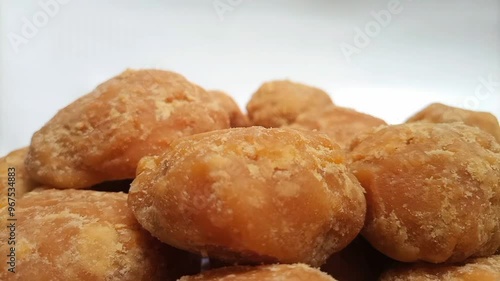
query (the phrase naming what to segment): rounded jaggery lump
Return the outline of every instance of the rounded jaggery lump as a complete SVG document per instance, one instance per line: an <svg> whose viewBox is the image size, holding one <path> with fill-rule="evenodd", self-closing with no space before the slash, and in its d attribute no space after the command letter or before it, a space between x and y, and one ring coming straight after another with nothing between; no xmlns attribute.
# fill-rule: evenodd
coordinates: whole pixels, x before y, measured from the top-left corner
<svg viewBox="0 0 500 281"><path fill-rule="evenodd" d="M100 85L92 92L82 97L60 111L33 136L26 164L29 173L36 181L58 188L86 188L101 182L124 179L134 178L138 161L144 156L157 154L167 149L172 141L183 136L229 127L229 118L227 114L205 90L187 80L182 76L172 72L157 70L128 70Z"/></svg>
<svg viewBox="0 0 500 281"><path fill-rule="evenodd" d="M213 90L209 92L221 106L221 107L227 111L229 115L230 123L231 127L246 127L250 126L250 122L247 116L243 114L240 108L234 99L230 96L224 92L217 90Z"/></svg>
<svg viewBox="0 0 500 281"><path fill-rule="evenodd" d="M9 231L0 231L0 240L6 242L0 244L3 268L0 272L0 280L35 280L39 281L60 280L91 281L98 280L134 281L141 280L175 280L183 275L197 272L188 253L169 247L153 237L139 225L127 205L127 195L123 193L114 193L80 190L36 189L17 201L15 216L15 229L16 237L15 244L8 245ZM15 247L16 262L15 275L6 270L10 247ZM0 212L0 220L7 222L8 212L4 207Z"/></svg>
<svg viewBox="0 0 500 281"><path fill-rule="evenodd" d="M435 123L447 123L462 122L467 125L480 128L494 136L500 144L500 126L496 117L492 114L488 112L481 112L448 106L440 103L433 103L408 119L407 123L421 121Z"/></svg>
<svg viewBox="0 0 500 281"><path fill-rule="evenodd" d="M222 280L227 281L281 281L285 280L290 281L336 281L332 277L316 269L310 267L304 264L293 264L289 265L285 264L279 264L275 265L269 265L253 267L248 267L241 266L229 267L208 271L195 276L185 276L178 281L218 281Z"/></svg>
<svg viewBox="0 0 500 281"><path fill-rule="evenodd" d="M317 110L334 104L327 93L317 88L286 80L279 80L264 83L253 95L247 106L247 111L251 124L270 128L273 127L279 127L291 124L301 114L308 111Z"/></svg>
<svg viewBox="0 0 500 281"><path fill-rule="evenodd" d="M470 257L488 256L496 252L500 247L500 146L492 136L476 128L459 123L437 124L419 122L379 128L353 142L350 155L352 159L351 169L366 190L367 216L362 234L374 247L390 257L403 262L427 261L432 263L453 262L460 262Z"/></svg>
<svg viewBox="0 0 500 281"><path fill-rule="evenodd" d="M15 150L0 158L0 208L6 206L8 202L7 198L10 193L10 197L16 199L21 198L26 193L36 188L39 184L36 182L27 174L24 163L29 148L25 147L20 149Z"/></svg>
<svg viewBox="0 0 500 281"><path fill-rule="evenodd" d="M377 126L387 125L384 120L351 109L332 105L315 111L310 111L299 115L292 125L289 127L300 129L315 130L326 133L330 138L344 148L348 148L350 144L356 135L369 131Z"/></svg>
<svg viewBox="0 0 500 281"><path fill-rule="evenodd" d="M405 266L387 271L381 278L380 281L439 281L443 280L452 281L496 281L500 280L500 255L496 255L485 258L478 258L469 260L462 264L448 265L417 264L409 266Z"/></svg>
<svg viewBox="0 0 500 281"><path fill-rule="evenodd" d="M217 131L185 137L173 143L171 149L161 156L144 158L139 164L137 177L132 183L129 195L129 202L139 222L148 230L162 241L176 247L218 259L240 263L306 263L318 267L333 253L339 251L355 238L364 223L365 201L363 190L354 176L347 169L345 152L325 136L317 133L287 129L266 129L262 127L250 127Z"/></svg>

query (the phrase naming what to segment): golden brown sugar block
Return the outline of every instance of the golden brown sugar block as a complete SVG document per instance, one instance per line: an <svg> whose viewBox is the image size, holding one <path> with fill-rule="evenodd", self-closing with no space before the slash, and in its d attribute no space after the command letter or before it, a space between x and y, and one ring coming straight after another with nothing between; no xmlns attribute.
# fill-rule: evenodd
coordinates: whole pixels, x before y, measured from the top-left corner
<svg viewBox="0 0 500 281"><path fill-rule="evenodd" d="M247 110L251 124L267 127L280 127L286 125L292 124L299 115L305 112L320 109L324 107L333 105L333 102L327 93L320 89L286 80L274 81L264 83L252 97L247 106Z"/></svg>
<svg viewBox="0 0 500 281"><path fill-rule="evenodd" d="M57 113L44 127L34 134L28 155L26 168L31 176L39 182L59 188L86 188L101 182L123 179L130 179L134 177L138 161L144 156L158 154L168 148L173 140L183 136L229 127L229 118L225 110L215 103L210 95L200 87L189 82L182 76L172 72L157 70L128 70L100 85L93 91L77 100Z"/></svg>
<svg viewBox="0 0 500 281"><path fill-rule="evenodd" d="M226 261L242 263L306 263L315 266L321 265L329 255L340 250L356 237L364 222L365 210L365 200L363 190L356 179L345 167L346 157L342 149L321 134L290 129L266 129L262 127L250 127L216 131L183 138L173 143L171 149L161 156L144 158L139 164L137 177L132 183L129 195L129 202L140 224L162 241L178 248Z"/></svg>
<svg viewBox="0 0 500 281"><path fill-rule="evenodd" d="M12 235L7 231L0 231L0 240L6 242L0 244L3 267L0 271L0 280L35 280L40 281L51 280L114 280L118 281L133 280L175 280L188 272L197 272L188 268L192 265L187 254L163 244L153 237L139 225L127 205L127 195L123 193L114 193L79 190L36 189L17 201L15 216L15 244L9 245L6 239ZM6 262L11 259L5 255L15 251L16 260L15 274L8 272ZM7 223L8 213L4 207L0 212L0 219ZM16 247L12 252L10 247Z"/></svg>
<svg viewBox="0 0 500 281"><path fill-rule="evenodd" d="M250 122L247 116L244 114L242 112L238 105L232 97L225 93L221 91L216 90L208 91L215 99L220 105L223 108L227 111L229 115L230 123L231 127L246 127L250 126Z"/></svg>
<svg viewBox="0 0 500 281"><path fill-rule="evenodd" d="M351 169L366 190L367 214L363 235L374 247L390 257L403 262L427 261L432 263L453 262L460 262L470 257L488 256L496 252L500 247L500 146L492 136L479 129L459 123L437 124L419 122L381 128L353 142L351 154L352 162Z"/></svg>
<svg viewBox="0 0 500 281"><path fill-rule="evenodd" d="M30 178L26 171L24 162L29 148L25 147L11 152L5 156L0 158L0 208L6 206L8 201L7 198L8 196L15 199L21 198L26 193L40 185Z"/></svg>
<svg viewBox="0 0 500 281"><path fill-rule="evenodd" d="M272 265L253 267L242 267L244 266L229 267L208 271L195 276L185 276L178 281L261 281L336 281L332 277L316 269L310 267L304 264L299 264L287 265L283 264L281 265Z"/></svg>
<svg viewBox="0 0 500 281"><path fill-rule="evenodd" d="M434 123L445 123L462 122L470 126L477 127L489 133L495 137L498 142L500 142L500 126L496 117L492 113L474 111L453 107L438 103L434 103L423 109L408 120L406 123L422 121Z"/></svg>
<svg viewBox="0 0 500 281"><path fill-rule="evenodd" d="M421 264L403 267L387 271L381 278L380 281L439 281L443 280L450 281L496 281L500 280L500 256L497 255L486 258L482 258L472 259L462 264L452 265L437 265Z"/></svg>
<svg viewBox="0 0 500 281"><path fill-rule="evenodd" d="M347 108L335 106L329 106L318 110L304 113L298 116L294 123L290 126L293 128L311 130L317 130L325 133L334 141L344 148L348 148L350 144L356 135L369 131L374 128L383 125L387 125L386 122L378 118Z"/></svg>

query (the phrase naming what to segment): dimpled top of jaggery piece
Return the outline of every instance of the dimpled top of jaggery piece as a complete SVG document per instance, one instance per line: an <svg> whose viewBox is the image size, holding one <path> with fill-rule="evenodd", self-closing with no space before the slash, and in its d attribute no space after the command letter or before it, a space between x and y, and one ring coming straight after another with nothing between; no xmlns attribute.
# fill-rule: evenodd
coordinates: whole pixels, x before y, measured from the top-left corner
<svg viewBox="0 0 500 281"><path fill-rule="evenodd" d="M15 199L20 198L26 193L36 188L39 184L37 183L27 174L24 163L28 150L29 148L25 147L11 152L5 156L0 158L0 208L6 206L8 202L7 198L8 194L12 194L15 193L15 196L9 196Z"/></svg>
<svg viewBox="0 0 500 281"><path fill-rule="evenodd" d="M436 123L445 123L462 122L470 126L477 127L493 135L499 143L500 141L500 126L496 117L492 113L474 111L453 107L438 103L434 103L423 109L408 120L407 123L421 121Z"/></svg>
<svg viewBox="0 0 500 281"><path fill-rule="evenodd" d="M378 250L395 259L406 262L425 261L436 263L447 262L460 262L471 256L486 256L495 253L500 247L500 146L492 136L476 128L459 123L443 124L435 124L419 122L380 128L354 141L351 147L352 169L366 191L368 211L363 234Z"/></svg>
<svg viewBox="0 0 500 281"><path fill-rule="evenodd" d="M411 266L403 267L396 269L390 270L381 277L380 281L439 281L443 280L450 281L496 281L500 280L500 256L497 255L486 258L482 258L472 259L463 264L449 265L439 265L419 264Z"/></svg>
<svg viewBox="0 0 500 281"><path fill-rule="evenodd" d="M332 277L316 269L310 267L304 264L282 265L272 265L253 267L247 267L239 266L223 268L215 270L208 271L195 276L187 276L180 279L179 281L336 281Z"/></svg>
<svg viewBox="0 0 500 281"><path fill-rule="evenodd" d="M138 224L127 205L127 195L123 193L113 193L79 190L70 190L38 189L27 194L16 203L16 242L14 246L7 243L8 231L0 231L0 240L5 242L0 245L0 252L8 254L10 247L14 247L17 260L15 275L7 271L5 265L0 272L0 280L35 280L39 281L58 280L90 281L99 280L115 281L135 280L175 280L190 271L183 271L189 262L187 255L171 248L155 239ZM4 207L0 212L0 218L7 223L8 212ZM2 262L6 260L3 254Z"/></svg>
<svg viewBox="0 0 500 281"><path fill-rule="evenodd" d="M320 89L286 80L281 81L272 81L263 84L252 97L247 106L248 115L252 125L257 125L267 127L279 127L293 123L299 115L307 111L317 110L333 104L332 100L327 93Z"/></svg>
<svg viewBox="0 0 500 281"><path fill-rule="evenodd" d="M363 190L353 175L346 169L344 152L324 135L312 132L302 132L291 129L266 129L262 127L251 127L216 131L187 137L174 142L171 149L162 156L144 158L139 164L138 175L131 185L129 202L139 222L155 236L170 245L224 260L245 263L302 262L314 265L321 265L329 255L344 248L358 233L364 221L365 205Z"/></svg>
<svg viewBox="0 0 500 281"><path fill-rule="evenodd" d="M347 108L335 106L329 106L315 111L310 111L299 115L295 121L291 126L292 128L313 130L317 130L325 133L334 141L344 148L348 148L355 136L359 134L370 130L375 127L383 125L387 125L384 120Z"/></svg>
<svg viewBox="0 0 500 281"><path fill-rule="evenodd" d="M209 91L209 92L221 106L223 108L228 112L230 121L231 127L248 127L250 124L250 122L245 114L244 115L238 105L232 97L225 93L221 91L215 90Z"/></svg>
<svg viewBox="0 0 500 281"><path fill-rule="evenodd" d="M82 97L57 113L44 127L34 134L27 160L27 169L31 176L41 182L59 188L85 188L104 181L133 178L138 161L144 156L157 154L168 148L171 142L179 137L229 127L229 116L204 89L189 82L182 76L172 72L157 70L128 70L123 73L102 84L89 94Z"/></svg>

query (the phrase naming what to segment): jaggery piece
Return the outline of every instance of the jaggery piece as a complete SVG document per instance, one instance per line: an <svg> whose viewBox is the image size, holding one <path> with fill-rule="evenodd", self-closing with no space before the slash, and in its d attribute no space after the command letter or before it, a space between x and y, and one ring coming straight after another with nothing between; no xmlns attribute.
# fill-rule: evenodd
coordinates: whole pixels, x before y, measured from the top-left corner
<svg viewBox="0 0 500 281"><path fill-rule="evenodd" d="M24 163L28 150L29 148L25 147L11 152L0 159L0 208L6 206L8 202L7 197L10 193L9 197L17 199L21 198L24 194L36 188L39 184L37 183L27 174Z"/></svg>
<svg viewBox="0 0 500 281"><path fill-rule="evenodd" d="M380 281L439 281L443 280L450 281L496 281L500 280L500 256L497 255L486 258L478 258L469 260L463 264L449 265L437 265L421 264L409 266L405 266L400 268L389 270L381 277Z"/></svg>
<svg viewBox="0 0 500 281"><path fill-rule="evenodd" d="M7 271L5 262L0 274L0 280L35 280L39 281L58 280L92 281L97 280L135 281L142 280L175 280L181 276L196 271L187 253L172 248L158 241L139 225L127 205L127 195L123 193L114 193L80 190L36 189L17 201L15 212L16 221L9 221L15 224L15 244L8 245L7 238L13 236L7 231L0 231L0 240L5 242L0 245L3 261L10 259L5 257L10 252L10 247L14 247L17 261L15 275ZM7 209L3 207L0 211L0 219L6 223L9 217Z"/></svg>
<svg viewBox="0 0 500 281"><path fill-rule="evenodd" d="M384 120L347 108L335 106L329 106L319 110L307 112L300 115L290 127L300 129L315 130L326 133L331 139L344 148L348 148L353 139L359 134L369 131L374 128L383 125L387 125Z"/></svg>
<svg viewBox="0 0 500 281"><path fill-rule="evenodd" d="M33 135L26 165L29 174L37 181L58 188L85 188L106 181L134 178L138 161L144 156L158 154L168 148L173 140L183 136L229 127L229 118L227 114L204 89L189 82L182 76L172 72L157 70L129 70L103 83L90 93L82 97L60 111L41 129Z"/></svg>
<svg viewBox="0 0 500 281"><path fill-rule="evenodd" d="M352 170L365 189L368 209L363 235L377 249L390 257L403 262L427 261L432 263L453 262L460 262L470 257L479 257L491 255L500 248L500 146L492 136L479 129L459 123L445 124L435 124L418 122L380 128L356 140L351 147Z"/></svg>
<svg viewBox="0 0 500 281"><path fill-rule="evenodd" d="M346 158L342 149L321 134L290 129L266 129L262 127L251 127L216 131L183 138L173 143L171 149L161 156L144 158L140 163L137 176L130 189L129 202L139 222L155 236L164 242L179 248L227 261L243 263L306 263L316 266L321 265L329 255L340 250L356 237L364 222L365 200L361 186L345 166Z"/></svg>
<svg viewBox="0 0 500 281"><path fill-rule="evenodd" d="M499 143L500 141L500 126L498 120L493 114L486 112L481 112L469 110L453 107L438 103L434 103L423 109L408 120L407 123L421 121L435 123L445 123L462 122L467 125L480 128L494 136Z"/></svg>
<svg viewBox="0 0 500 281"><path fill-rule="evenodd" d="M244 114L242 112L238 105L232 97L225 93L221 91L216 90L208 91L216 100L221 106L223 108L227 111L229 115L230 123L231 127L246 127L250 126L250 122L247 116Z"/></svg>
<svg viewBox="0 0 500 281"><path fill-rule="evenodd" d="M303 264L295 264L291 265L272 265L253 267L245 267L241 266L237 267L230 267L213 270L194 276L187 276L180 279L179 281L249 281L331 281L336 281L332 277L318 270Z"/></svg>
<svg viewBox="0 0 500 281"><path fill-rule="evenodd" d="M252 125L257 125L267 127L279 127L292 124L298 116L304 112L317 110L334 104L327 93L320 89L286 80L282 81L272 81L263 84L251 98L247 106L247 110L250 121Z"/></svg>

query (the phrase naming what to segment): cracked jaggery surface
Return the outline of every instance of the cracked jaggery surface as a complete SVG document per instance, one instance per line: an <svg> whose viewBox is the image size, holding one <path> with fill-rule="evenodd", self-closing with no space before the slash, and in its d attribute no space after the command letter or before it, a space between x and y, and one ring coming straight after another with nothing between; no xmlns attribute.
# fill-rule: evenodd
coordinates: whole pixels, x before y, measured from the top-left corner
<svg viewBox="0 0 500 281"><path fill-rule="evenodd" d="M229 127L229 118L226 112L216 104L208 93L200 87L189 82L182 76L172 72L156 70L128 70L100 85L92 92L82 97L60 111L41 129L33 135L26 165L29 174L36 180L42 183L59 188L84 188L105 181L133 178L138 161L144 156L157 154L167 149L172 141L183 136Z"/></svg>
<svg viewBox="0 0 500 281"><path fill-rule="evenodd" d="M359 134L369 131L377 126L387 125L383 120L354 110L349 108L334 106L329 106L319 110L307 112L299 115L292 125L290 127L299 129L316 130L326 133L331 139L344 148L348 148L353 139Z"/></svg>
<svg viewBox="0 0 500 281"><path fill-rule="evenodd" d="M436 124L419 122L380 128L371 133L358 138L351 147L352 170L366 190L367 206L367 216L363 234L372 245L385 254L397 260L406 262L425 261L433 263L452 262L459 262L471 257L489 256L500 248L500 146L493 137L479 129L459 123L445 124Z"/></svg>
<svg viewBox="0 0 500 281"><path fill-rule="evenodd" d="M209 91L209 92L221 106L221 107L227 111L229 115L230 123L231 127L246 127L250 126L250 122L247 116L242 112L240 108L236 102L232 97L225 93L221 91L215 90Z"/></svg>
<svg viewBox="0 0 500 281"><path fill-rule="evenodd" d="M298 116L303 113L308 111L317 110L333 104L332 100L327 93L320 89L286 80L274 81L264 83L252 97L247 106L247 110L250 121L253 125L263 126L268 128L285 126L293 123Z"/></svg>
<svg viewBox="0 0 500 281"><path fill-rule="evenodd" d="M127 195L123 193L113 193L79 190L58 190L52 189L42 190L38 189L27 194L17 202L16 215L16 228L17 240L15 246L2 243L0 249L1 253L9 253L9 247L15 247L17 258L16 273L12 274L4 269L0 270L0 280L36 280L40 281L59 280L91 281L98 280L115 281L138 280L175 280L190 271L185 268L191 265L188 255L161 243L139 225L127 205ZM0 209L0 219L7 221L7 209ZM0 231L0 241L6 241L9 234L7 231Z"/></svg>
<svg viewBox="0 0 500 281"><path fill-rule="evenodd" d="M140 223L162 241L179 248L228 261L247 263L302 262L316 266L322 264L329 255L344 248L356 236L363 224L365 213L365 200L362 187L345 166L346 157L343 151L324 135L311 132L303 132L291 129L266 129L262 127L251 127L216 131L187 137L174 142L171 150L158 157L149 157L141 160L129 194L129 202Z"/></svg>
<svg viewBox="0 0 500 281"><path fill-rule="evenodd" d="M285 265L272 265L253 267L242 267L244 266L229 267L210 271L194 276L187 276L180 279L179 281L336 281L332 277L316 269L310 267L304 264Z"/></svg>
<svg viewBox="0 0 500 281"><path fill-rule="evenodd" d="M500 144L500 126L498 120L493 114L486 112L481 112L469 110L453 107L438 103L434 103L425 108L407 120L407 123L414 122L418 122L447 123L462 122L467 125L480 128L494 136Z"/></svg>
<svg viewBox="0 0 500 281"><path fill-rule="evenodd" d="M496 281L500 280L500 255L496 255L485 258L478 258L469 260L462 264L450 265L437 265L421 264L394 269L387 272L381 277L380 281L439 281L443 280L450 281Z"/></svg>
<svg viewBox="0 0 500 281"><path fill-rule="evenodd" d="M8 193L13 193L7 191L13 186L9 186L9 168L14 168L15 172L14 179L15 197L11 196L16 199L22 197L26 193L34 189L40 185L36 182L27 174L24 163L29 148L25 147L11 152L5 156L0 159L0 208L4 207L7 203L7 199Z"/></svg>

